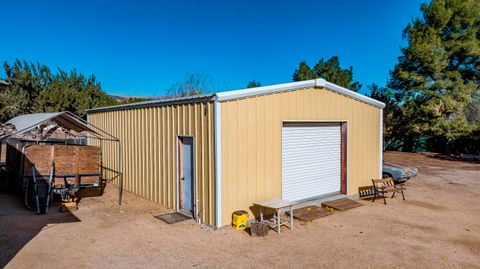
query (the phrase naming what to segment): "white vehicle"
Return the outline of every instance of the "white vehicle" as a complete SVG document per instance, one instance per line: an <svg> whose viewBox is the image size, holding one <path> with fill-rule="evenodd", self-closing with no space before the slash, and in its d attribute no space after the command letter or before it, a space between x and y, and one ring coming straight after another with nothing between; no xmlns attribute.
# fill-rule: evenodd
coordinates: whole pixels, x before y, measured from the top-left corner
<svg viewBox="0 0 480 269"><path fill-rule="evenodd" d="M403 183L410 179L411 177L415 177L417 174L417 168L413 167L408 167L395 164L387 162L383 162L382 173L383 178L386 178L391 177L394 179L395 183Z"/></svg>

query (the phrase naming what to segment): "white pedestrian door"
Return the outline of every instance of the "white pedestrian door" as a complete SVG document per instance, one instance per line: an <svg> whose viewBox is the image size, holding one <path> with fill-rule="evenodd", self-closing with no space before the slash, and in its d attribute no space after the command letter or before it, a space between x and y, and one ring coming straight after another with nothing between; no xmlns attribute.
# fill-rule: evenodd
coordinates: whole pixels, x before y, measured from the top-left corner
<svg viewBox="0 0 480 269"><path fill-rule="evenodd" d="M180 194L179 200L180 204L179 209L185 212L194 216L194 157L193 152L194 146L192 137L180 137L179 140L181 147L180 149L181 151L179 155L180 158L179 163L181 167L180 176L179 186Z"/></svg>
<svg viewBox="0 0 480 269"><path fill-rule="evenodd" d="M285 124L282 129L282 199L294 201L300 201L323 197L333 194L340 193L341 183L341 129L340 124L332 125L319 124L315 125L293 124Z"/></svg>

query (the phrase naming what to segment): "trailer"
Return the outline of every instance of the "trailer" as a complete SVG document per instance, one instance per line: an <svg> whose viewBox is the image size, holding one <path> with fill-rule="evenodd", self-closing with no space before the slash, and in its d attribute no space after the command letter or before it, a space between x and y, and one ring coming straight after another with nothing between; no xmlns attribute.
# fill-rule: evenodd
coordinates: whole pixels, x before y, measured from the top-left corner
<svg viewBox="0 0 480 269"><path fill-rule="evenodd" d="M68 112L60 112L58 113L44 113L24 115L12 119L0 128L0 141L2 145L0 151L5 150L5 161L2 165L1 181L10 180L9 185L24 195L26 207L36 210L37 214L47 213L49 203L55 194L60 196L62 203L78 202L77 194L81 189L92 188L99 188L102 192L104 184L108 181L116 180L121 184L121 162L117 162L117 167L102 167L102 149L103 143L117 143L119 147L119 160L121 155L119 140L105 132ZM119 202L122 194L119 190ZM112 177L106 179L107 174Z"/></svg>
<svg viewBox="0 0 480 269"><path fill-rule="evenodd" d="M25 195L25 203L30 208L34 208L34 184L42 186L42 190L50 188L52 192L61 195L62 201L69 202L76 200L76 193L83 188L102 188L102 181L101 152L100 147L84 145L59 145L23 144L19 152L12 146L8 145L9 152L15 154L7 154L7 163L10 170L19 172L15 175L19 182L19 186Z"/></svg>

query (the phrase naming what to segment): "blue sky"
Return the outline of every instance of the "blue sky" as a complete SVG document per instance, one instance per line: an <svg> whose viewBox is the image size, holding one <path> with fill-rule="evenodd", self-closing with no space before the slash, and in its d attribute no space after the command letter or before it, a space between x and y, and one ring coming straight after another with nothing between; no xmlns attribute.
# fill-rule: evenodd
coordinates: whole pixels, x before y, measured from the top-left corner
<svg viewBox="0 0 480 269"><path fill-rule="evenodd" d="M366 85L373 83L384 85L400 53L402 30L411 19L420 15L420 4L425 1L410 0L400 1L387 0L363 1L188 1L0 1L2 25L0 39L0 60L12 62L15 58L41 62L53 68L57 67L67 70L74 68L85 74L95 74L106 92L127 95L162 95L174 83L178 82L189 72L205 73L212 77L217 91L244 88L250 79L255 79L265 85L287 82L291 81L293 72L300 61L305 60L312 66L322 57L339 56L342 66L353 66L355 79ZM5 77L2 69L0 77Z"/></svg>

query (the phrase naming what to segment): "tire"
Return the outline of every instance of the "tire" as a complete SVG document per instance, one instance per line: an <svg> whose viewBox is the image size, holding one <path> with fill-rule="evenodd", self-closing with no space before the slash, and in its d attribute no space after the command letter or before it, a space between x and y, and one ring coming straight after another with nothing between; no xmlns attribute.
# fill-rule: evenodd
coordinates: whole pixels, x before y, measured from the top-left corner
<svg viewBox="0 0 480 269"><path fill-rule="evenodd" d="M33 179L28 179L27 187L25 190L25 204L28 209L31 209L35 211L40 214L44 214L46 211L47 185L46 181L41 180L37 181L37 191L38 197L35 196L35 186L33 182ZM37 197L38 199L38 211L37 208Z"/></svg>
<svg viewBox="0 0 480 269"><path fill-rule="evenodd" d="M382 178L388 178L393 176L388 173L382 173Z"/></svg>
<svg viewBox="0 0 480 269"><path fill-rule="evenodd" d="M36 208L36 204L34 192L33 181L32 179L28 179L26 188L24 192L24 198L25 204L28 209L33 210Z"/></svg>

